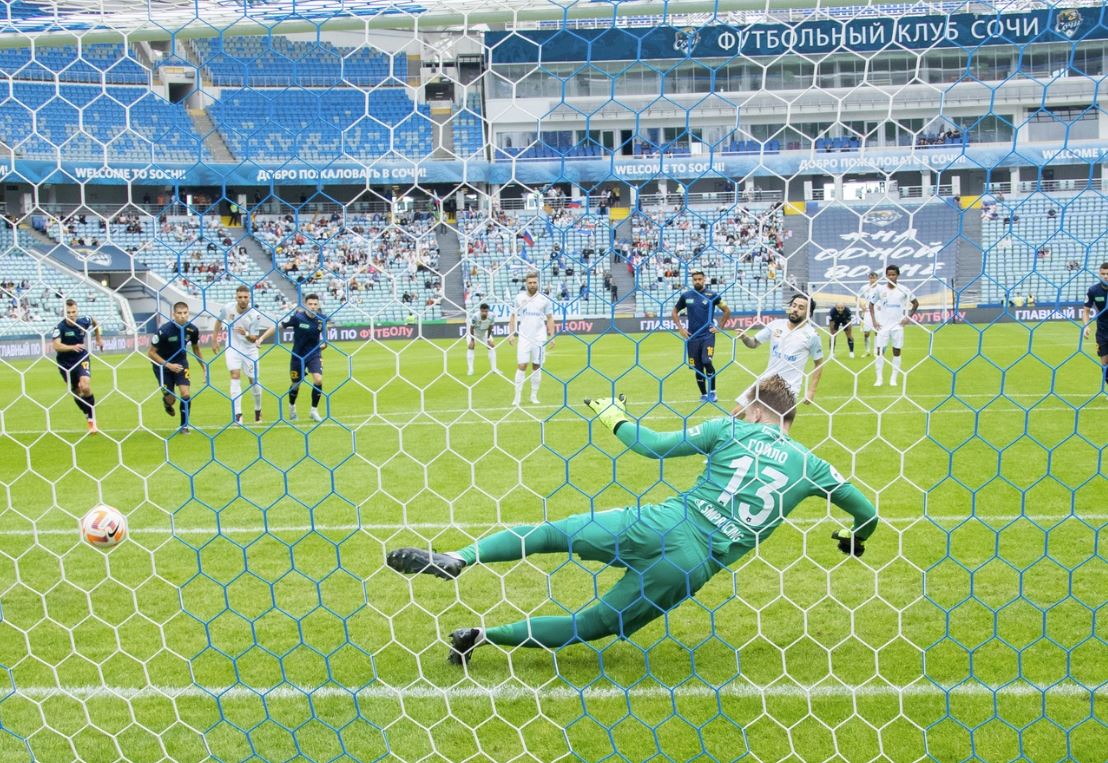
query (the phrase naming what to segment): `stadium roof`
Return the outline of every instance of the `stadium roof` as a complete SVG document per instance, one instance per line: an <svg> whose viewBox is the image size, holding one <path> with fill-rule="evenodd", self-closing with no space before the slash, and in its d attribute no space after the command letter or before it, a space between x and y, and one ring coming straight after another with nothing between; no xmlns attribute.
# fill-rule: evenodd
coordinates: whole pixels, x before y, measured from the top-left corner
<svg viewBox="0 0 1108 763"><path fill-rule="evenodd" d="M614 18L621 26L646 23L699 24L718 22L750 23L765 19L796 20L818 12L840 17L964 12L984 6L997 11L1013 11L1041 5L1033 0L995 0L991 3L941 0L891 3L880 0L617 0L0 0L0 47L27 46L33 37L37 44L63 44L79 34L85 41L163 39L173 34L184 37L213 36L229 28L233 34L288 33L318 30L412 28L426 29L531 26L545 22L577 24L611 23ZM1072 0L1065 5L1085 5L1095 0Z"/></svg>

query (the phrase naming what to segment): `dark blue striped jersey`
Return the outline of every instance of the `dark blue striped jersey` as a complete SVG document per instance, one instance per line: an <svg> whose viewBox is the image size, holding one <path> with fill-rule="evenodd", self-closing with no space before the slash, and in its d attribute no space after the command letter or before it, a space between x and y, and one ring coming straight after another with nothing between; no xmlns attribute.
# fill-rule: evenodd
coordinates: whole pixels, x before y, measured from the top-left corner
<svg viewBox="0 0 1108 763"><path fill-rule="evenodd" d="M714 323L716 309L723 305L722 297L715 292L708 289L701 291L689 289L678 298L675 308L678 312L685 309L687 320L687 328L691 338L706 335Z"/></svg>
<svg viewBox="0 0 1108 763"><path fill-rule="evenodd" d="M90 317L79 317L72 323L65 319L59 323L53 332L52 337L63 345L68 346L85 345L82 350L64 350L56 352L56 363L65 368L73 368L88 359L88 347L94 336L93 330L95 323Z"/></svg>

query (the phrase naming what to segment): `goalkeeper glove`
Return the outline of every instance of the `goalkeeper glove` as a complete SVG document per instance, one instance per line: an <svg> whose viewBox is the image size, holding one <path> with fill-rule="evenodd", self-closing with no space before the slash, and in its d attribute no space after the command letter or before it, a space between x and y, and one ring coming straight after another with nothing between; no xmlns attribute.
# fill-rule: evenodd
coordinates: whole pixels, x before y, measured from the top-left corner
<svg viewBox="0 0 1108 763"><path fill-rule="evenodd" d="M864 543L856 537L850 530L844 529L840 529L832 534L832 539L838 541L838 547L841 552L845 554L860 557L864 554L865 548Z"/></svg>
<svg viewBox="0 0 1108 763"><path fill-rule="evenodd" d="M621 394L616 398L584 399L586 406L596 413L600 422L614 432L620 424L631 420L625 410L625 395Z"/></svg>

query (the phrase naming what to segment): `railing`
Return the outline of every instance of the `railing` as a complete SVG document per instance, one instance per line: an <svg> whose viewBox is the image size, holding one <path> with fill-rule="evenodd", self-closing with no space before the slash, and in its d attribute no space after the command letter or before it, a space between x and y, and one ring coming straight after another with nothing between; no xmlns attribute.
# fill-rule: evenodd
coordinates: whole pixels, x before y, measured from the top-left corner
<svg viewBox="0 0 1108 763"><path fill-rule="evenodd" d="M952 183L928 186L925 191L924 186L900 186L892 189L888 188L868 194L866 198L839 201L866 203L885 198L908 199L920 199L934 197L952 197L955 195ZM822 187L815 187L812 191L811 201L834 200L826 194Z"/></svg>
<svg viewBox="0 0 1108 763"><path fill-rule="evenodd" d="M1076 193L1089 190L1096 191L1108 191L1108 178L1079 178L1081 179L1039 180L1019 181L1014 188L1012 182L998 182L988 184L985 189L985 194L1026 194L1038 192L1057 193Z"/></svg>
<svg viewBox="0 0 1108 763"><path fill-rule="evenodd" d="M784 192L775 190L752 190L754 191L691 193L641 194L638 198L638 208L647 208L680 205L689 206L710 205L719 206L723 205L732 206L750 203L767 202L778 202L784 199ZM556 200L543 199L543 205L557 208L570 206L595 213L600 209L596 200L589 201L583 197L576 199L560 197ZM524 197L502 198L498 205L505 210L518 210L527 208L527 201Z"/></svg>

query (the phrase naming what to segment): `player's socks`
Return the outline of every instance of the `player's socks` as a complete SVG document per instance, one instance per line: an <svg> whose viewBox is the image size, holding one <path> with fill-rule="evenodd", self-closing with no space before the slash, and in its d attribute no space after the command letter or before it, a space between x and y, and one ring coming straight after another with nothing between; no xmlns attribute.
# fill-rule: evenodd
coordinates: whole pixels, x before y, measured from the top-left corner
<svg viewBox="0 0 1108 763"><path fill-rule="evenodd" d="M294 385L296 386L291 387L288 393L289 405L291 406L295 406L298 397L299 385Z"/></svg>
<svg viewBox="0 0 1108 763"><path fill-rule="evenodd" d="M163 393L163 407L166 413L171 417L175 415L173 397L167 393Z"/></svg>
<svg viewBox="0 0 1108 763"><path fill-rule="evenodd" d="M467 367L467 372L471 377L474 373L474 358L475 352L471 349L467 349L466 355Z"/></svg>
<svg viewBox="0 0 1108 763"><path fill-rule="evenodd" d="M189 426L190 398L182 397L180 403L180 421L182 430L187 430Z"/></svg>
<svg viewBox="0 0 1108 763"><path fill-rule="evenodd" d="M254 408L256 415L256 421L260 421L260 415L262 407L262 400L263 394L261 385L256 381L254 381L251 386L254 402Z"/></svg>
<svg viewBox="0 0 1108 763"><path fill-rule="evenodd" d="M902 356L894 356L891 360L892 370L890 382L892 385L896 385L901 368Z"/></svg>
<svg viewBox="0 0 1108 763"><path fill-rule="evenodd" d="M849 338L847 341L848 345L848 349L851 357L853 357L855 350L855 344L853 339Z"/></svg>
<svg viewBox="0 0 1108 763"><path fill-rule="evenodd" d="M1108 388L1108 365L1103 365L1101 371L1102 369L1102 390Z"/></svg>
<svg viewBox="0 0 1108 763"><path fill-rule="evenodd" d="M230 392L233 404L233 411L236 417L241 417L241 379L232 378L230 381Z"/></svg>
<svg viewBox="0 0 1108 763"><path fill-rule="evenodd" d="M698 370L696 373L696 382L700 392L702 398L706 398L707 392L705 379L702 373Z"/></svg>
<svg viewBox="0 0 1108 763"><path fill-rule="evenodd" d="M875 360L876 374L876 385L879 386L882 384L885 360L883 354L878 353Z"/></svg>
<svg viewBox="0 0 1108 763"><path fill-rule="evenodd" d="M495 350L490 348L488 351L488 359L491 370L495 373L499 373L499 368L498 370Z"/></svg>
<svg viewBox="0 0 1108 763"><path fill-rule="evenodd" d="M714 364L710 363L704 365L704 371L705 391L710 398L714 398L716 369L714 368Z"/></svg>
<svg viewBox="0 0 1108 763"><path fill-rule="evenodd" d="M522 394L522 390L526 377L526 371L517 369L515 377L515 387L514 404L518 406Z"/></svg>
<svg viewBox="0 0 1108 763"><path fill-rule="evenodd" d="M595 636L591 633L584 634L579 631L582 624L575 616L541 616L531 618L507 625L485 628L482 636L484 641L501 646L515 646L557 648L580 641L588 640L585 636Z"/></svg>
<svg viewBox="0 0 1108 763"><path fill-rule="evenodd" d="M531 403L538 403L538 393L541 381L541 370L534 370L531 375Z"/></svg>
<svg viewBox="0 0 1108 763"><path fill-rule="evenodd" d="M89 411L87 406L83 398L79 394L73 393L73 399L75 404L84 416L89 417Z"/></svg>
<svg viewBox="0 0 1108 763"><path fill-rule="evenodd" d="M318 406L323 394L323 390L321 385L313 385L311 393L311 404L313 409L318 408Z"/></svg>

